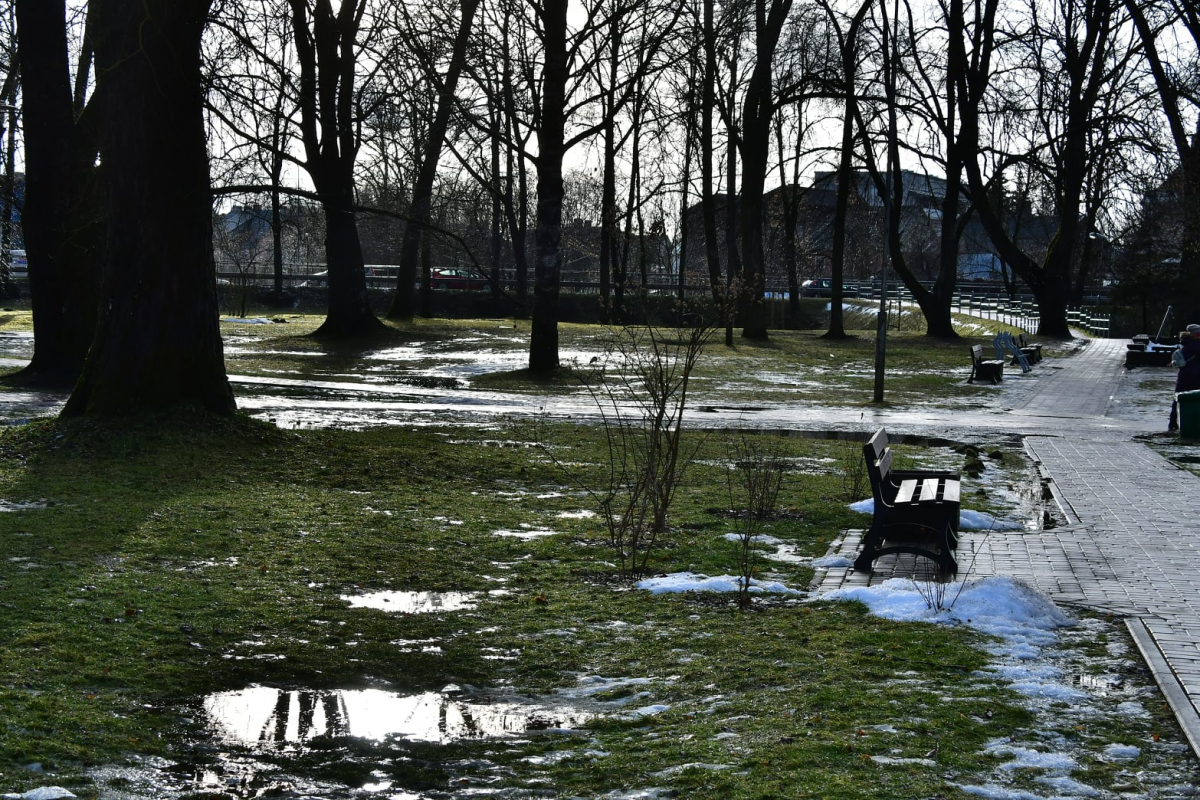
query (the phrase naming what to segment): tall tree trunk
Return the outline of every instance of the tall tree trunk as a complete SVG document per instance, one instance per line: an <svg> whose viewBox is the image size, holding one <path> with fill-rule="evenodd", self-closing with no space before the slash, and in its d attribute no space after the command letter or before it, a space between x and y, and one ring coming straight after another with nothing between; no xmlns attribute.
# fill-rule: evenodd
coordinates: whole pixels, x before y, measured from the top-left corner
<svg viewBox="0 0 1200 800"><path fill-rule="evenodd" d="M741 218L743 290L743 337L758 340L768 339L764 298L766 265L763 244L764 222L764 191L770 151L771 120L774 113L772 70L775 51L791 5L791 0L774 0L768 13L765 0L755 0L756 60L746 92L742 117L742 155L743 169Z"/></svg>
<svg viewBox="0 0 1200 800"><path fill-rule="evenodd" d="M842 64L843 96L845 107L835 200L835 209L832 227L831 282L832 290L829 328L824 336L828 338L845 338L843 303L843 291L847 220L853 169L855 119L857 115L857 94L856 90L858 49L857 35L874 0L863 0L844 34L838 27L837 33ZM827 14L833 12L826 6Z"/></svg>
<svg viewBox="0 0 1200 800"><path fill-rule="evenodd" d="M64 0L19 0L16 6L24 100L26 195L22 218L28 262L34 329L34 352L30 364L14 379L22 383L69 387L78 379L97 326L99 273L96 252L96 210L88 205L90 179L95 156L83 131L77 130L69 67Z"/></svg>
<svg viewBox="0 0 1200 800"><path fill-rule="evenodd" d="M329 0L316 0L311 15L311 27L307 0L288 0L291 9L297 59L301 69L299 96L301 136L305 155L305 166L320 197L327 225L325 241L328 277L328 304L326 320L312 335L319 338L354 338L376 334L386 329L372 312L367 295L365 269L355 214L354 164L359 146L354 118L354 74L359 13L365 0L344 0L336 13Z"/></svg>
<svg viewBox="0 0 1200 800"><path fill-rule="evenodd" d="M225 373L219 328L211 234L211 199L203 108L200 45L210 0L94 0L99 31L94 41L99 86L96 93L104 108L101 153L109 211L100 316L95 339L80 379L62 412L64 416L129 414L174 407L193 407L224 415L235 412L235 402Z"/></svg>
<svg viewBox="0 0 1200 800"><path fill-rule="evenodd" d="M800 307L799 300L800 288L796 234L799 218L800 200L802 196L799 185L799 151L803 142L803 124L798 125L794 174L790 181L787 174L784 153L784 131L781 117L776 117L776 132L784 228L783 235L784 261L788 290L788 299L785 325L790 330L798 326Z"/></svg>
<svg viewBox="0 0 1200 800"><path fill-rule="evenodd" d="M538 133L538 179L534 303L532 311L529 370L538 374L555 370L559 365L558 323L561 267L562 207L564 195L562 165L565 149L565 97L568 74L566 41L568 0L544 0L541 13L545 38L541 118Z"/></svg>
<svg viewBox="0 0 1200 800"><path fill-rule="evenodd" d="M498 91L489 92L489 111L491 158L492 209L490 247L490 268L491 292L493 297L499 297L503 294L502 271L502 253L503 239L502 235L503 213L500 167L500 141L501 111L495 98L499 95Z"/></svg>
<svg viewBox="0 0 1200 800"><path fill-rule="evenodd" d="M514 74L509 44L509 22L507 14L502 22L502 81L503 103L508 139L512 144L506 147L507 178L505 185L505 206L512 245L517 299L523 311L528 298L528 193L526 164L523 153L514 149L522 140L518 135L518 120L514 89ZM514 188L514 172L517 177Z"/></svg>
<svg viewBox="0 0 1200 800"><path fill-rule="evenodd" d="M474 17L480 0L460 0L460 20L447 73L439 88L438 105L424 145L421 164L413 190L413 197L410 207L410 222L405 227L399 258L399 277L392 303L387 315L391 319L408 319L412 317L412 293L424 229L429 220L434 183L461 73L464 66Z"/></svg>
<svg viewBox="0 0 1200 800"><path fill-rule="evenodd" d="M612 303L612 267L616 250L616 159L617 141L616 124L611 124L605 127L603 135L601 206L601 222L599 250L600 321L605 324L620 316L620 302ZM620 47L623 28L619 16L614 16L611 22L607 44L609 48L608 71L608 84L602 90L603 94L604 114L611 120L616 101ZM623 294L623 285L618 288L618 293Z"/></svg>
<svg viewBox="0 0 1200 800"><path fill-rule="evenodd" d="M737 176L738 172L738 151L736 123L732 100L736 93L738 69L738 45L736 41L730 47L729 67L730 71L729 93L730 103L728 126L727 164L726 249L727 254L725 304L726 302L725 343L729 348L733 346L733 330L741 305L744 288L741 284L741 267L739 255L738 192Z"/></svg>
<svg viewBox="0 0 1200 800"><path fill-rule="evenodd" d="M839 165L837 172L834 216L832 223L831 284L831 298L829 327L825 335L829 338L845 338L843 303L843 290L848 211L853 179L854 125L854 111L852 107L855 102L853 90L849 89L845 98L846 108L844 117Z"/></svg>
<svg viewBox="0 0 1200 800"><path fill-rule="evenodd" d="M713 119L716 104L715 91L717 66L713 0L703 0L703 31L705 62L701 101L701 133L700 138L701 154L701 211L710 288L714 304L721 305L724 292L721 282L721 270L715 202L713 194L714 180L713 160L715 156L714 148Z"/></svg>
<svg viewBox="0 0 1200 800"><path fill-rule="evenodd" d="M687 106L685 110L684 131L685 136L681 188L681 200L678 233L679 240L678 253L677 296L682 314L682 305L686 298L686 294L689 234L687 229L688 203L690 191L693 143L694 135L694 120L696 109L694 90L689 89ZM689 75L689 88L695 85L696 67L694 62Z"/></svg>

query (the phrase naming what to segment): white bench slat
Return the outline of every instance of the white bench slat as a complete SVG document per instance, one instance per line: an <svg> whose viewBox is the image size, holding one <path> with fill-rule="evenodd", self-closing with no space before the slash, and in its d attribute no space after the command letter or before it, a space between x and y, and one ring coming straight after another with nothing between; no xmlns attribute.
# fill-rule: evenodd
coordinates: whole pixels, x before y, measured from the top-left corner
<svg viewBox="0 0 1200 800"><path fill-rule="evenodd" d="M918 481L914 479L909 479L901 482L899 489L895 498L895 503L907 503L911 502L918 485Z"/></svg>
<svg viewBox="0 0 1200 800"><path fill-rule="evenodd" d="M945 482L945 486L943 494L943 500L947 502L952 502L956 503L960 502L960 480L948 479Z"/></svg>
<svg viewBox="0 0 1200 800"><path fill-rule="evenodd" d="M920 502L932 502L938 500L938 486L940 482L939 478L933 477L924 479L922 486L920 497Z"/></svg>

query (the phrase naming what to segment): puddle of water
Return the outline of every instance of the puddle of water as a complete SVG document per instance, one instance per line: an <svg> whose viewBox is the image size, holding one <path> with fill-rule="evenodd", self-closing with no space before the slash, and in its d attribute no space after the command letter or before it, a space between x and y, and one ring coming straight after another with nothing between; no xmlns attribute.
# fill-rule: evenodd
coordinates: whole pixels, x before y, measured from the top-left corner
<svg viewBox="0 0 1200 800"><path fill-rule="evenodd" d="M480 592L428 592L406 591L382 591L363 595L341 595L340 599L349 602L352 608L370 608L393 613L406 613L411 614L447 612L474 609L478 604Z"/></svg>
<svg viewBox="0 0 1200 800"><path fill-rule="evenodd" d="M519 702L475 702L452 696L444 691L406 695L380 690L283 690L269 687L253 686L242 690L211 695L202 702L204 711L218 736L225 741L249 745L266 744L281 747L300 746L320 736L349 736L382 742L394 738L444 744L460 741L500 738L541 730L572 730L593 719L595 714L574 709Z"/></svg>

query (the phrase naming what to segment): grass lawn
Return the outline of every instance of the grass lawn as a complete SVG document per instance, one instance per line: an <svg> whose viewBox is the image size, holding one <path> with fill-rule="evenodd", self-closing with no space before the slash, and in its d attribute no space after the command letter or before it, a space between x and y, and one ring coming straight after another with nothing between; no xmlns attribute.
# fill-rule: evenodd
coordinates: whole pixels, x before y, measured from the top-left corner
<svg viewBox="0 0 1200 800"><path fill-rule="evenodd" d="M657 790L616 796L921 798L967 796L962 787L1004 781L1011 790L1047 791L1036 770L1005 768L1017 743L1043 740L1083 754L1065 774L1102 792L1143 792L1199 778L1168 710L1113 619L1089 618L1073 648L1082 670L1119 669L1122 681L1103 717L1075 715L1067 703L1035 707L990 668L989 638L966 627L884 621L859 604L774 593L740 609L730 594L650 595L625 576L588 489L603 485L606 455L601 428L569 425L283 431L253 420L164 417L127 422L43 421L0 431L0 630L0 793L54 783L83 796L190 797L312 796L453 797L505 790L512 796L585 796ZM865 520L848 509L847 467L859 457L856 443L764 435L753 442L786 465L778 506L761 530L791 549L790 560L756 559L757 576L804 590L833 537ZM744 436L709 432L686 439L693 459L649 564L649 573L737 574L738 546L727 539L744 501L729 479ZM758 398L782 374L809 374L828 361L853 402L872 347L865 339L834 343L800 332L778 334L768 346L717 346L698 374L702 396ZM355 349L332 354L302 335L315 320L290 316L288 324L230 331L230 372L267 375L300 368L321 352L319 371L355 375ZM891 356L914 396L937 395L952 403L966 372L966 348L898 333ZM442 738L364 733L334 723L354 703L414 709L415 698L437 704ZM474 735L452 721L465 714L482 729L499 708L543 709L552 728L571 714L570 733L527 722L503 738ZM523 323L430 321L398 338L443 342L484 335L492 324L500 341ZM216 701L265 692L276 714L238 738L236 721L215 719ZM428 593L465 602L461 609L411 613L358 602L381 592ZM963 465L954 450L898 447L910 462ZM564 325L564 349L584 351L600 330ZM988 468L1020 481L1026 466L1012 453ZM1109 744L1142 744L1134 761L1098 757ZM484 380L537 392L517 371ZM825 400L818 382L786 391ZM1145 713L1117 713L1119 703L1133 700Z"/></svg>

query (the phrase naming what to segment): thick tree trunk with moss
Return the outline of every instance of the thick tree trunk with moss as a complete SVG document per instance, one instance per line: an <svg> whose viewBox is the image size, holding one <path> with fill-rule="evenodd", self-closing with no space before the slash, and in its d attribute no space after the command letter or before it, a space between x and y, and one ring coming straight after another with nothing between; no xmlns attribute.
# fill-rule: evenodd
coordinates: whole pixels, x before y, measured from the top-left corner
<svg viewBox="0 0 1200 800"><path fill-rule="evenodd" d="M211 241L211 198L201 82L200 42L210 0L93 0L97 13L96 60L103 119L100 147L108 215L100 314L95 340L81 377L63 412L64 416L129 414L185 406L230 415L236 406L224 369Z"/></svg>

